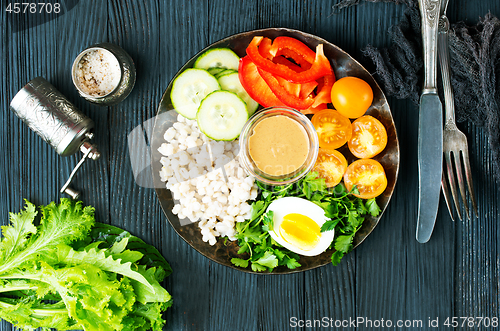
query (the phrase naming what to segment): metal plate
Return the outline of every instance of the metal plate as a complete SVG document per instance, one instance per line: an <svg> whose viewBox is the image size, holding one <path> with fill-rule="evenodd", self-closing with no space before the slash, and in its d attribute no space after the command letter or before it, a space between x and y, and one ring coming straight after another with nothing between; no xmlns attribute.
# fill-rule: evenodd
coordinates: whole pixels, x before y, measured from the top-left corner
<svg viewBox="0 0 500 331"><path fill-rule="evenodd" d="M185 69L192 67L197 57L209 49L219 47L227 47L232 49L241 57L246 55L246 48L254 36L264 36L273 39L279 36L288 36L296 38L303 42L313 49L321 42L324 46L324 53L330 60L337 79L347 76L355 76L364 80L369 83L373 90L374 98L372 105L366 114L372 115L381 121L387 130L388 136L388 144L384 151L375 157L383 166L386 172L388 183L386 190L377 200L382 212L377 218L368 217L364 222L361 228L356 234L353 243L355 249L375 228L387 207L394 190L397 178L399 166L399 145L396 130L390 109L384 94L369 72L348 54L338 47L319 37L299 31L283 28L268 28L270 29L255 30L233 35L214 43L202 50L188 61L173 78L163 95L159 105L151 142L153 179L156 193L161 206L168 220L179 236L200 253L211 260L226 266L246 272L254 273L250 268L246 269L234 266L230 261L232 257L238 257L237 252L239 248L236 242L227 241L225 245L223 239L219 239L214 247L203 241L197 222L183 226L177 216L172 213L174 202L170 192L160 180L159 173L161 166L159 161L162 156L158 151L158 147L164 142L163 136L165 132L172 124L174 110L170 98L170 93L173 80ZM311 257L301 256L300 261L301 267L291 270L282 266L275 268L272 273L258 273L262 274L284 274L304 271L331 263L331 256L334 250L328 250L320 255ZM356 159L345 146L341 151L350 163Z"/></svg>

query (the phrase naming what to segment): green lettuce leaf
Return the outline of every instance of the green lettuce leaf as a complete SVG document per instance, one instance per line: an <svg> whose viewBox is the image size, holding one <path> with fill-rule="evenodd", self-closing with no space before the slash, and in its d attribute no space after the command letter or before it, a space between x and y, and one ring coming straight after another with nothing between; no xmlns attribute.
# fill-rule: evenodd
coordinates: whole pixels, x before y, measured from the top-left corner
<svg viewBox="0 0 500 331"><path fill-rule="evenodd" d="M165 321L162 317L162 312L172 305L172 300L167 302L159 302L143 304L137 303L136 307L131 316L134 316L135 324L135 328L141 330L148 330L161 331L165 325ZM141 323L142 325L137 324Z"/></svg>
<svg viewBox="0 0 500 331"><path fill-rule="evenodd" d="M46 206L39 207L42 211L42 218L37 230L33 231L33 224L35 213L32 212L32 208L28 201L25 212L18 213L18 217L11 217L11 229L2 228L3 233L9 236L2 240L0 259L0 276L5 273L24 264L28 264L34 261L41 260L50 259L53 251L59 244L68 244L76 240L84 238L94 223L94 209L91 207L82 208L82 203L63 198L58 206L53 202ZM12 238L18 239L12 242Z"/></svg>
<svg viewBox="0 0 500 331"><path fill-rule="evenodd" d="M78 251L73 250L70 246L62 244L57 247L58 262L66 265L73 266L84 264L90 264L104 271L113 272L121 275L126 276L139 282L154 292L155 290L152 284L149 283L147 279L138 272L132 270L132 262L127 262L123 263L120 259L115 260L112 255L107 255L105 249L97 250L95 247L88 250Z"/></svg>
<svg viewBox="0 0 500 331"><path fill-rule="evenodd" d="M165 322L161 315L172 303L171 295L159 284L171 271L170 266L156 249L122 229L94 222L93 207L82 207L81 203L62 198L60 204L53 203L40 208L42 216L39 225L35 225L36 207L27 201L25 209L19 213L10 215L11 225L2 227L3 236L0 242L0 317L25 330L33 330L37 328L67 330L84 329L88 331L139 330L161 330Z"/></svg>
<svg viewBox="0 0 500 331"><path fill-rule="evenodd" d="M171 274L172 270L169 264L161 254L154 246L147 244L142 240L129 232L120 228L107 224L96 222L90 231L89 236L83 240L70 245L76 250L82 249L91 243L99 242L99 247L111 248L112 253L115 259L120 258L127 261L134 262L132 261L137 255L131 255L133 254L142 253L141 259L135 262L142 265L146 265L150 267L160 267L164 272L163 278ZM121 245L124 244L123 239L127 239L126 246L126 250L119 252L119 249L113 247L118 243L121 250ZM159 281L163 281L162 277Z"/></svg>
<svg viewBox="0 0 500 331"><path fill-rule="evenodd" d="M88 331L111 331L124 329L120 321L132 311L135 301L135 294L128 278L123 277L119 280L111 274L104 272L100 269L89 264L83 264L78 266L56 269L42 262L41 274L43 275L41 280L48 283L58 291L68 310L68 315L79 323Z"/></svg>
<svg viewBox="0 0 500 331"><path fill-rule="evenodd" d="M0 260L4 260L8 257L13 255L17 251L25 249L29 241L30 236L37 233L37 229L33 222L37 214L35 205L25 200L26 205L24 210L17 214L13 213L9 213L10 216L11 226L1 226L3 237L0 243Z"/></svg>
<svg viewBox="0 0 500 331"><path fill-rule="evenodd" d="M152 289L148 286L146 286L142 283L135 280L136 279L131 279L131 283L133 286L137 297L137 301L144 304L154 302L167 302L171 300L171 296L159 283L157 279L156 271L158 270L154 267L147 269L145 265L140 265L137 270L151 285L154 288Z"/></svg>
<svg viewBox="0 0 500 331"><path fill-rule="evenodd" d="M7 299L0 300L0 317L16 326L25 330L40 328L44 328L48 325L59 330L75 330L83 328L78 323L69 317L68 312L64 304L44 304L31 297L21 301L11 302Z"/></svg>

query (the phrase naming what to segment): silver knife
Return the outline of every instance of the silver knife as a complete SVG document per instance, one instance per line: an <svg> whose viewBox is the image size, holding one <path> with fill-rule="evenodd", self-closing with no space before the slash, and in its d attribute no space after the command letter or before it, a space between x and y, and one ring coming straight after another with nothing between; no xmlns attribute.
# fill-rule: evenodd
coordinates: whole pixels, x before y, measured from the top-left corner
<svg viewBox="0 0 500 331"><path fill-rule="evenodd" d="M421 16L424 66L424 85L420 100L418 136L418 151L419 191L418 210L416 236L418 242L425 243L430 239L436 219L440 197L443 155L443 115L442 106L437 91L437 45L438 27L441 5L441 0L418 0Z"/></svg>

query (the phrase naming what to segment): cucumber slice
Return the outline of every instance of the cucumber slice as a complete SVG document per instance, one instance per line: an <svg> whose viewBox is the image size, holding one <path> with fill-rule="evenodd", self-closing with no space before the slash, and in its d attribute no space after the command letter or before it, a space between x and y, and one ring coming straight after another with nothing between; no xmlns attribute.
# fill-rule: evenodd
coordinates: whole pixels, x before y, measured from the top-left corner
<svg viewBox="0 0 500 331"><path fill-rule="evenodd" d="M239 79L239 76L237 72L224 75L219 77L218 81L221 87L221 89L226 90L232 92L236 94L245 102L247 106L247 110L250 117L258 109L259 105L255 100L253 100L243 87Z"/></svg>
<svg viewBox="0 0 500 331"><path fill-rule="evenodd" d="M214 140L225 140L227 141L237 139L243 127L248 119L247 107L244 101L234 93L220 90L210 93L201 103L197 113L197 121L199 129L208 137Z"/></svg>
<svg viewBox="0 0 500 331"><path fill-rule="evenodd" d="M220 76L221 77L225 75L231 74L236 72L237 74L237 71L232 69L224 69L224 70L214 75L217 80Z"/></svg>
<svg viewBox="0 0 500 331"><path fill-rule="evenodd" d="M207 51L200 55L195 62L194 67L207 70L207 69L217 67L236 70L238 69L239 62L240 58L231 49L227 48L214 48Z"/></svg>
<svg viewBox="0 0 500 331"><path fill-rule="evenodd" d="M216 78L207 72L206 70L190 68L181 73L173 82L170 96L171 98L172 104L178 113L189 119L195 119L198 108L201 102L207 95L216 90L220 90L220 86Z"/></svg>

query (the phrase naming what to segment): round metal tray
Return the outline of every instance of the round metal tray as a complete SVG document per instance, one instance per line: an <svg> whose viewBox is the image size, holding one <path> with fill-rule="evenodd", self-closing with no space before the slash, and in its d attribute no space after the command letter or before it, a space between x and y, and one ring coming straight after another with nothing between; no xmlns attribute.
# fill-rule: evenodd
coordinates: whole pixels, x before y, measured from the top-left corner
<svg viewBox="0 0 500 331"><path fill-rule="evenodd" d="M192 67L197 57L209 49L220 47L228 47L241 57L246 55L246 48L254 36L264 36L273 39L279 36L289 36L300 40L313 49L321 42L324 46L324 53L331 63L337 80L346 76L356 76L368 82L373 89L374 97L373 104L367 112L381 121L387 130L388 136L388 144L384 151L375 157L383 166L386 172L388 184L384 193L376 199L382 211L378 217L368 217L354 238L353 247L357 247L374 229L383 215L393 193L397 178L399 166L399 145L396 130L390 109L385 96L376 82L366 69L343 50L329 42L316 36L299 31L283 28L270 28L236 34L216 42L203 49L186 63L173 78L163 95L158 109L152 136L151 147L153 179L156 193L161 206L169 222L181 238L200 253L211 260L226 266L246 272L255 273L250 268L246 269L234 266L230 260L234 257L238 257L237 252L239 248L237 242L218 240L216 244L212 246L202 240L202 236L197 223L186 224L172 213L174 202L170 192L161 181L159 177L159 172L161 168L160 159L162 155L158 152L158 148L164 141L163 135L176 119L176 113L170 99L170 93L173 80L186 69ZM270 273L265 272L260 274L284 274L304 271L331 263L331 256L334 250L330 249L317 256L310 257L302 256L299 261L302 267L291 270L282 266L276 268ZM349 163L355 160L346 147L340 151L345 155Z"/></svg>

